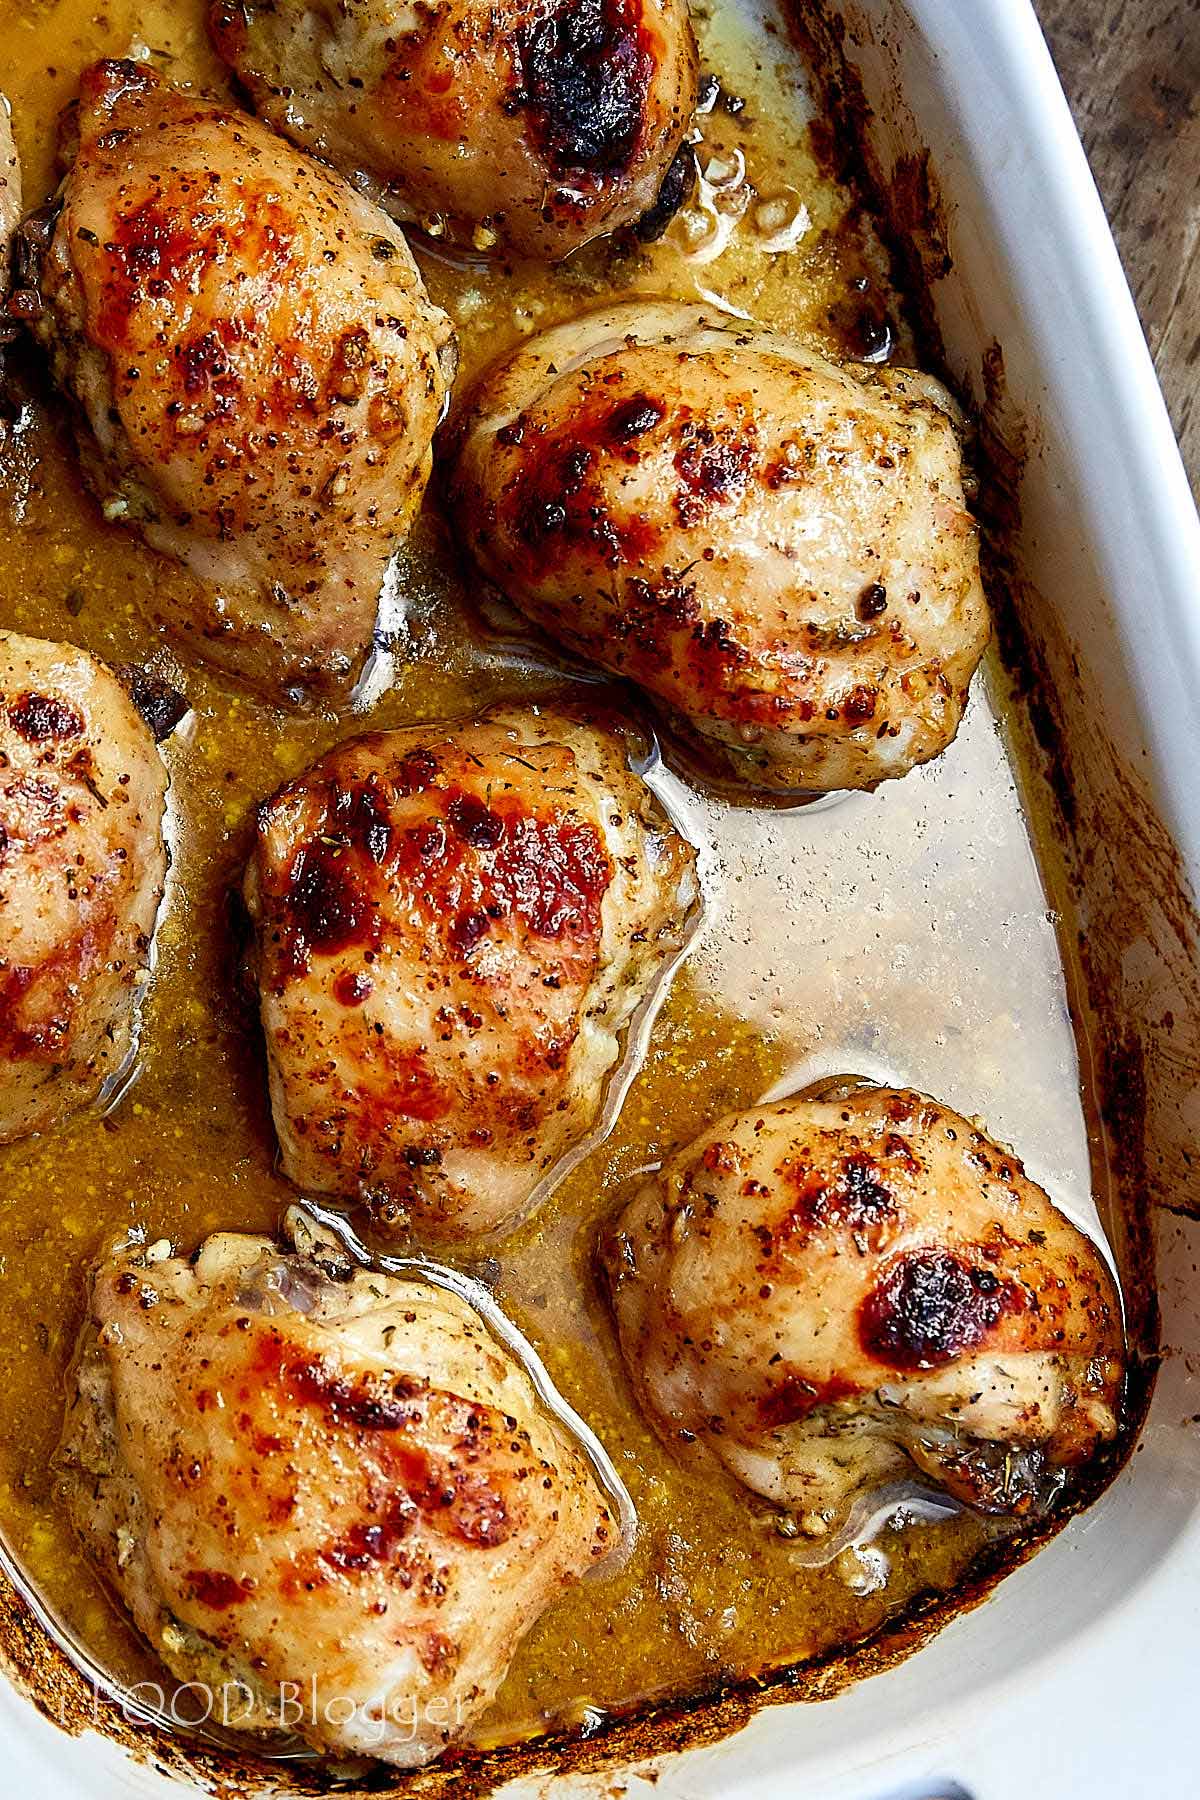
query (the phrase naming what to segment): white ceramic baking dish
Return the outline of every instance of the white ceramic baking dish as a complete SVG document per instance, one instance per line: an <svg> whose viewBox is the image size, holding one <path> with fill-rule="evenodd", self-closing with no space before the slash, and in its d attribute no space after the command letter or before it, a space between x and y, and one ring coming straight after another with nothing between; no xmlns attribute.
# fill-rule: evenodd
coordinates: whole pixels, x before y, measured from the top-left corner
<svg viewBox="0 0 1200 1800"><path fill-rule="evenodd" d="M1125 281L1063 96L1028 0L853 0L841 8L844 53L870 105L870 145L885 182L927 149L937 217L934 251L949 250L950 271L933 271L929 288L950 369L1019 467L1019 516L1010 538L1023 628L1036 662L1059 696L1055 754L1068 764L1078 861L1063 852L1085 949L1066 951L1083 1063L1101 1071L1116 1102L1092 1122L1095 1167L1116 1167L1120 1203L1154 1219L1165 1360L1139 1450L1098 1503L912 1658L821 1703L770 1707L725 1742L619 1776L554 1778L555 1793L652 1793L662 1800L810 1795L815 1800L1053 1800L1195 1790L1187 1723L1194 1700L1200 1585L1200 1392L1189 1354L1200 1356L1200 1227L1185 1210L1200 1212L1200 1106L1200 948L1188 896L1200 889L1200 596L1200 527ZM94 1732L67 1738L8 1687L0 1691L0 1795L116 1796L180 1791ZM1059 854L1052 822L1042 848Z"/></svg>

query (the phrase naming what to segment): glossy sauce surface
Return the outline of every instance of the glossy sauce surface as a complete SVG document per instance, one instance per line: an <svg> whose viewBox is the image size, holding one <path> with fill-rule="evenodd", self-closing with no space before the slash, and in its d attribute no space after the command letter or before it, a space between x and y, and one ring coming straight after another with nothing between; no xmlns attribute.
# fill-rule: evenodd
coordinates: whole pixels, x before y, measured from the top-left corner
<svg viewBox="0 0 1200 1800"><path fill-rule="evenodd" d="M954 1583L990 1530L972 1516L884 1531L871 1552L807 1569L773 1517L720 1474L680 1470L633 1407L592 1265L598 1226L617 1210L631 1178L726 1111L839 1070L914 1084L985 1120L1073 1216L1093 1226L1074 1049L1052 927L997 722L981 679L959 740L941 761L882 791L794 812L735 806L670 777L666 785L683 825L702 847L711 909L705 933L667 999L615 1130L517 1234L458 1260L485 1278L610 1452L639 1509L639 1540L624 1570L566 1595L526 1639L478 1740L490 1743L796 1660L863 1637L918 1592ZM0 1530L43 1596L100 1661L128 1680L154 1671L75 1546L57 1500L51 1460L88 1267L104 1244L133 1226L189 1250L212 1229L273 1230L292 1194L276 1173L261 1042L238 978L239 940L228 898L245 865L254 806L341 738L363 728L417 723L562 689L565 666L503 616L479 617L433 497L402 563L405 620L394 681L358 720L284 714L195 669L182 669L143 624L143 604L173 569L101 516L81 487L62 414L30 361L20 415L0 438L0 624L74 642L116 662L147 659L186 688L195 714L170 747L176 853L136 1080L109 1116L0 1153ZM704 65L722 84L699 123L704 187L661 244L590 247L557 270L463 262L426 245L419 254L432 294L460 331L461 383L513 341L588 306L640 291L706 299L850 354L906 353L906 338L859 206L824 175L812 146L802 72L778 19L696 8ZM51 188L54 121L86 62L141 40L169 77L224 86L204 37L202 0L115 0L100 14L89 0L0 0L5 70L31 205Z"/></svg>

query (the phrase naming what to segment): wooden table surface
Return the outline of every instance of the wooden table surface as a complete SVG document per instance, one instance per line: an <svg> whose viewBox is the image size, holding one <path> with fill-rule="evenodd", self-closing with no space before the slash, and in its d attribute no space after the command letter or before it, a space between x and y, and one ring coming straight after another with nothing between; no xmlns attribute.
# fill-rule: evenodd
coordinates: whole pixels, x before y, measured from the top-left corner
<svg viewBox="0 0 1200 1800"><path fill-rule="evenodd" d="M1196 491L1200 497L1200 0L1035 0L1083 137L1121 249Z"/></svg>

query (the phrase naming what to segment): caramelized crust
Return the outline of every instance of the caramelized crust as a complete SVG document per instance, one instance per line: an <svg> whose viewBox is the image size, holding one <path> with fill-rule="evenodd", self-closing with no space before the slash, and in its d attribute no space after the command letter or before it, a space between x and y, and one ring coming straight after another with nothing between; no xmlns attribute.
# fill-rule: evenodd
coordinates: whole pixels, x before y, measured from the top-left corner
<svg viewBox="0 0 1200 1800"><path fill-rule="evenodd" d="M432 437L444 399L449 321L428 302L403 236L382 212L252 119L166 86L140 64L104 61L83 75L77 118L78 143L61 191L59 217L39 272L43 310L37 326L59 380L79 404L83 467L109 518L134 526L153 547L182 561L196 579L190 595L169 605L165 626L211 659L268 689L306 685L340 691L360 663L371 638L388 558L412 520L430 471Z"/></svg>
<svg viewBox="0 0 1200 1800"><path fill-rule="evenodd" d="M350 174L370 176L390 210L483 249L499 239L522 253L556 260L600 233L631 224L654 206L695 110L698 56L685 0L449 0L396 4L394 0L216 0L210 14L216 47L244 81L263 117Z"/></svg>
<svg viewBox="0 0 1200 1800"><path fill-rule="evenodd" d="M276 1123L286 1175L303 1190L369 1200L383 1222L441 1233L484 1231L511 1222L555 1163L595 1126L629 1018L684 942L696 900L693 856L628 765L624 738L552 714L498 713L481 721L369 735L341 746L263 806L245 894L257 928L258 974Z"/></svg>

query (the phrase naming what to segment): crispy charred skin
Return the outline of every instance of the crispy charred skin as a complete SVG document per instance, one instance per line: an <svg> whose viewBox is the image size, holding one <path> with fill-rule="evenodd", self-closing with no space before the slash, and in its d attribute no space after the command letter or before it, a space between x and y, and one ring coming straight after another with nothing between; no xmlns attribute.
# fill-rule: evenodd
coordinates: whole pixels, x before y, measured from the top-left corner
<svg viewBox="0 0 1200 1800"><path fill-rule="evenodd" d="M116 674L157 744L165 741L187 715L189 707L188 699L171 684L143 665L126 664L117 668Z"/></svg>
<svg viewBox="0 0 1200 1800"><path fill-rule="evenodd" d="M815 790L875 784L939 753L953 737L989 628L951 401L937 385L910 371L834 365L812 350L693 307L651 301L588 316L536 338L483 378L457 423L451 447L450 498L478 564L520 607L574 649L637 681L681 716L743 776L769 786Z"/></svg>
<svg viewBox="0 0 1200 1800"><path fill-rule="evenodd" d="M109 517L137 529L154 548L183 562L193 580L169 585L161 622L204 655L263 687L343 691L369 645L387 560L415 513L431 466L431 442L445 393L449 321L429 303L402 235L382 212L252 119L170 88L139 64L105 61L83 74L69 169L53 213L25 235L25 301L60 382L77 401L83 469Z"/></svg>
<svg viewBox="0 0 1200 1800"><path fill-rule="evenodd" d="M298 1729L323 1751L368 1751L403 1767L436 1757L495 1693L519 1639L559 1591L601 1561L619 1542L619 1526L576 1444L543 1406L526 1375L464 1300L428 1282L355 1271L230 1233L209 1239L193 1259L152 1262L123 1245L103 1262L95 1278L64 1449L72 1512L81 1534L145 1635L179 1679L229 1686L238 1695L227 1722L250 1730Z"/></svg>
<svg viewBox="0 0 1200 1800"><path fill-rule="evenodd" d="M628 1019L686 935L696 893L692 855L628 767L622 738L554 715L503 714L478 722L373 735L345 744L263 806L245 894L256 925L262 1013L271 1063L272 1097L285 1171L301 1189L369 1200L383 1222L445 1233L491 1230L513 1219L549 1168L594 1125Z"/></svg>
<svg viewBox="0 0 1200 1800"><path fill-rule="evenodd" d="M646 29L642 0L580 0L528 18L512 35L517 54L517 87L509 103L527 110L535 137L553 171L561 178L580 171L596 175L619 175L628 168L643 133L646 97L654 71L651 33Z"/></svg>
<svg viewBox="0 0 1200 1800"><path fill-rule="evenodd" d="M107 1078L118 1074L130 1051L135 1000L147 973L150 944L167 868L163 823L167 777L152 736L113 675L81 650L0 631L0 1144L49 1128L95 1096Z"/></svg>
<svg viewBox="0 0 1200 1800"><path fill-rule="evenodd" d="M685 0L518 0L498 5L469 0L407 8L402 21L384 0L216 3L209 15L217 48L247 85L262 116L349 172L370 175L397 216L428 222L482 248L498 237L517 251L553 260L592 237L633 223L655 208L695 110L698 56Z"/></svg>
<svg viewBox="0 0 1200 1800"><path fill-rule="evenodd" d="M682 145L669 167L653 206L635 223L634 233L642 243L652 243L661 238L676 215L691 195L696 185L698 170L695 150L690 142Z"/></svg>
<svg viewBox="0 0 1200 1800"><path fill-rule="evenodd" d="M989 1511L1025 1514L1047 1499L1062 1471L1082 1462L1114 1435L1123 1368L1119 1304L1110 1275L1095 1247L1058 1212L1012 1156L961 1116L920 1094L846 1083L724 1120L673 1158L625 1212L607 1250L622 1346L648 1408L669 1438L702 1441L746 1485L800 1515L816 1535L832 1529L857 1494L915 1465L962 1500Z"/></svg>

